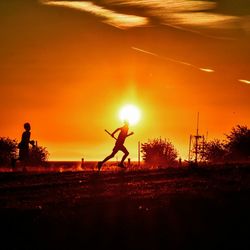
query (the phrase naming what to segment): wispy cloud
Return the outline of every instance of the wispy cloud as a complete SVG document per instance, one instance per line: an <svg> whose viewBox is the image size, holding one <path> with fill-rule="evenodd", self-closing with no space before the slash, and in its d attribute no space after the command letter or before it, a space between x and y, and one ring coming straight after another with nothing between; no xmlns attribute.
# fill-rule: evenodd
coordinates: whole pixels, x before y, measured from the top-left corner
<svg viewBox="0 0 250 250"><path fill-rule="evenodd" d="M210 1L206 1L178 0L126 0L106 0L105 2L118 5L135 6L143 6L148 7L152 9L156 9L165 11L161 13L164 13L182 12L193 11L198 11L211 9L215 7L216 3Z"/></svg>
<svg viewBox="0 0 250 250"><path fill-rule="evenodd" d="M240 18L233 16L225 15L210 13L199 12L195 12L193 13L172 13L172 14L168 16L168 19L177 24L187 25L196 26L204 26L218 28L224 28L222 29L231 28L239 19Z"/></svg>
<svg viewBox="0 0 250 250"><path fill-rule="evenodd" d="M133 6L146 8L145 13L150 17L156 17L161 24L189 32L195 33L199 35L214 39L228 39L233 40L228 31L233 31L239 29L249 32L249 19L241 16L226 14L218 11L218 5L216 1L205 1L183 0L103 0L109 4L123 6ZM224 32L224 35L220 33Z"/></svg>
<svg viewBox="0 0 250 250"><path fill-rule="evenodd" d="M239 16L232 14L226 14L218 11L218 5L216 1L174 0L99 0L107 6L112 6L112 10L107 7L104 7L93 3L93 1L71 1L49 0L40 0L41 3L52 6L58 6L71 8L91 13L102 18L103 22L121 29L126 29L136 27L141 27L149 25L151 20L157 18L158 24L169 26L176 29L197 34L198 35L213 39L218 39L235 40L232 31L241 30L247 34L250 34L250 16ZM144 11L143 16L126 14L115 11L116 7L120 9L123 7L142 7Z"/></svg>
<svg viewBox="0 0 250 250"><path fill-rule="evenodd" d="M105 8L94 4L94 3L87 1L48 1L42 0L41 3L45 5L55 6L66 7L78 10L92 13L104 19L103 22L121 29L125 29L135 27L144 26L148 24L148 18L135 15L132 15L122 14Z"/></svg>

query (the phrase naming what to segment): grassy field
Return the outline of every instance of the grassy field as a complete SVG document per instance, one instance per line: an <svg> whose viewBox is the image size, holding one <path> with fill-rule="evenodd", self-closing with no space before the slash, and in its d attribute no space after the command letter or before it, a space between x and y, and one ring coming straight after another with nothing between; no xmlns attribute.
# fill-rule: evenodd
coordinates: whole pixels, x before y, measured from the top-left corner
<svg viewBox="0 0 250 250"><path fill-rule="evenodd" d="M196 168L175 168L151 170L147 169L133 170L118 170L97 172L91 171L77 171L32 173L13 172L0 174L0 210L2 245L1 249L101 249L105 248L114 249L184 249L188 248L201 249L250 249L249 235L250 215L250 165L221 165Z"/></svg>

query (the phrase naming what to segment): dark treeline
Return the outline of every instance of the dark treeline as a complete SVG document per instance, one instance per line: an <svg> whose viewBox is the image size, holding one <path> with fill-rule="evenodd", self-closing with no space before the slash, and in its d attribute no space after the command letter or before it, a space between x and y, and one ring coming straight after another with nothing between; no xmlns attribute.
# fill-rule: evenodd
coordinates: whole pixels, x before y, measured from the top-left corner
<svg viewBox="0 0 250 250"><path fill-rule="evenodd" d="M209 162L217 163L218 162L245 162L250 160L250 129L246 126L238 125L232 129L229 134L225 134L225 139L223 140L215 139L205 143L205 149L203 153L204 158Z"/></svg>

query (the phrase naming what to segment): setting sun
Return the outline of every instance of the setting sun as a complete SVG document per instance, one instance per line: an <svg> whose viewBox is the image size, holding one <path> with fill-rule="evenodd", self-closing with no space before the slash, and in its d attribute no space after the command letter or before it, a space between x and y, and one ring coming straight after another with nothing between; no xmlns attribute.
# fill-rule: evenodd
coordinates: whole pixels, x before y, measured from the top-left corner
<svg viewBox="0 0 250 250"><path fill-rule="evenodd" d="M136 106L132 105L127 105L123 107L122 107L119 113L119 117L121 121L127 120L128 121L130 125L134 125L138 123L141 117L141 113L139 109Z"/></svg>

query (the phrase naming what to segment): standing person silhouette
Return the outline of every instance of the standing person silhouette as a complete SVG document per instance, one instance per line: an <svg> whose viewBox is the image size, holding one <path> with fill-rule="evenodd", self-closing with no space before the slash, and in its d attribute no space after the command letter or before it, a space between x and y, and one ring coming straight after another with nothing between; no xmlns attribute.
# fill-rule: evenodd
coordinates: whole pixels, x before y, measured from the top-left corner
<svg viewBox="0 0 250 250"><path fill-rule="evenodd" d="M12 161L12 165L14 168L17 160L18 160L24 163L27 163L29 159L29 145L30 143L33 147L35 145L34 141L30 139L31 131L30 133L31 128L30 123L29 124L28 122L24 124L24 128L25 130L22 134L21 142L18 144L19 152L19 157L17 159L13 159Z"/></svg>
<svg viewBox="0 0 250 250"><path fill-rule="evenodd" d="M30 138L31 132L30 133L31 128L30 123L29 124L28 122L24 124L24 129L26 130L22 133L22 137L21 141L18 146L19 146L19 160L25 162L27 162L29 158L29 145L30 143L33 147L34 146L34 142L32 139L30 142Z"/></svg>
<svg viewBox="0 0 250 250"><path fill-rule="evenodd" d="M109 156L107 156L103 161L99 161L97 166L99 171L104 163L115 156L115 155L120 149L124 154L122 158L121 161L118 165L120 167L125 169L124 162L129 153L124 144L126 137L135 134L132 132L128 134L129 127L129 123L126 121L124 121L124 126L116 129L111 135L112 137L116 139L116 142L112 152ZM119 130L120 132L117 139L114 136Z"/></svg>

